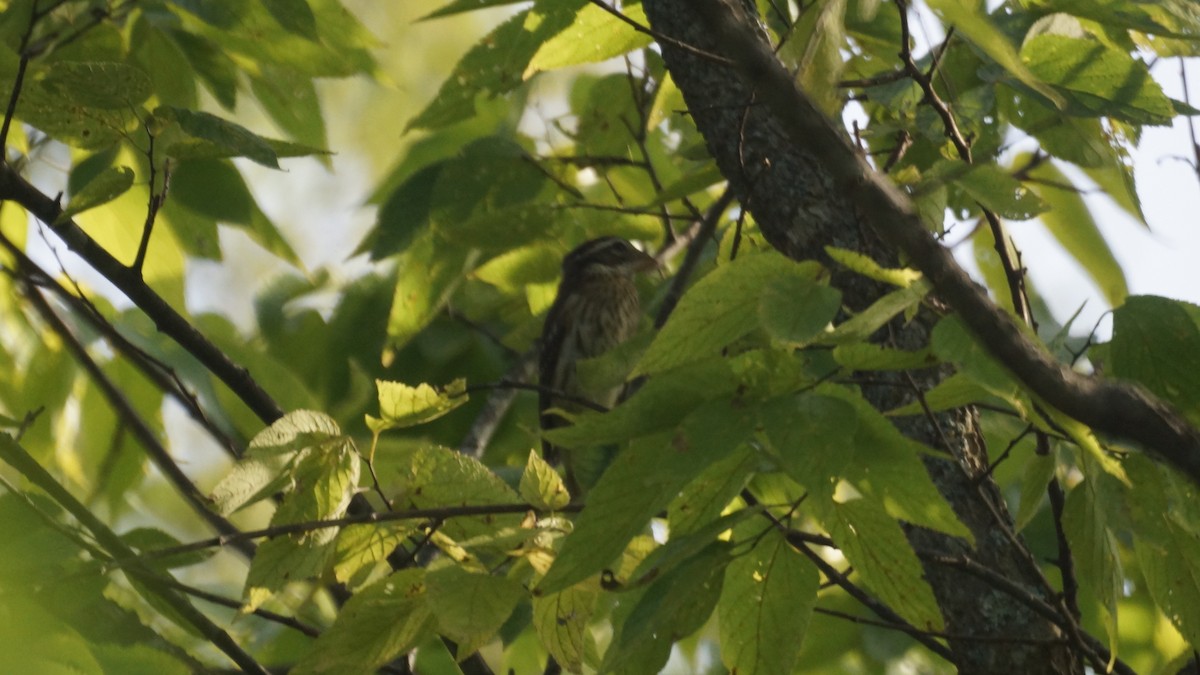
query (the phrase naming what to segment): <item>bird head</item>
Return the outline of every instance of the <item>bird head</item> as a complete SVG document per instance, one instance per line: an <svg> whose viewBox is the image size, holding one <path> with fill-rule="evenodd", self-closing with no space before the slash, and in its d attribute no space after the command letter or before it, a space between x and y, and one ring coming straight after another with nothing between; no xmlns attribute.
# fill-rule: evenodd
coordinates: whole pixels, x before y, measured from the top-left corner
<svg viewBox="0 0 1200 675"><path fill-rule="evenodd" d="M638 249L622 238L609 236L591 240L580 245L567 254L563 261L563 277L588 276L595 274L631 276L639 272L655 269L658 264L653 257Z"/></svg>

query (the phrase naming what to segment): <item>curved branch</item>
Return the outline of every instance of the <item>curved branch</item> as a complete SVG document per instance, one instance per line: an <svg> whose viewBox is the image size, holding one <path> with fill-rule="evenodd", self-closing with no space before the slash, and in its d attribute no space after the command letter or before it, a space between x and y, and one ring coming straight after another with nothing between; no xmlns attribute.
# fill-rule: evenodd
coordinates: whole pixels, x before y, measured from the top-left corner
<svg viewBox="0 0 1200 675"><path fill-rule="evenodd" d="M123 293L153 321L158 330L172 338L222 381L267 425L283 416L283 411L270 395L255 381L246 368L234 362L202 334L142 280L139 270L121 263L78 226L73 219L57 222L63 210L58 203L32 185L7 164L0 162L0 201L10 200L20 205L51 228L70 248Z"/></svg>
<svg viewBox="0 0 1200 675"><path fill-rule="evenodd" d="M829 180L842 189L865 222L886 242L907 254L909 259L934 285L939 297L955 309L983 346L1002 363L1038 398L1096 430L1134 441L1200 484L1200 432L1172 407L1135 384L1085 377L1057 362L1016 323L1010 315L996 306L924 227L911 200L857 154L834 124L797 88L793 78L752 28L751 19L726 0L697 0L690 4L708 25L723 50L731 57L756 93L759 102L768 107L793 142L806 148L820 163Z"/></svg>

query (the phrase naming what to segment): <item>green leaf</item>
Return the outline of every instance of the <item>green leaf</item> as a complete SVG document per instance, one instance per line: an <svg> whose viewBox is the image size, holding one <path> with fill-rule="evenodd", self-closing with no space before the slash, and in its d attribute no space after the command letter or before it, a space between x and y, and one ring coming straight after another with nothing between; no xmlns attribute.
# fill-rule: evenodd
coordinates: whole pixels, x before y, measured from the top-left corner
<svg viewBox="0 0 1200 675"><path fill-rule="evenodd" d="M167 145L164 151L171 157L186 157L190 141L198 140L208 142L227 152L232 156L243 156L270 168L279 168L276 152L265 139L239 125L206 112L189 110L172 106L161 106L154 111L154 116L169 123L173 121L186 136Z"/></svg>
<svg viewBox="0 0 1200 675"><path fill-rule="evenodd" d="M784 471L820 499L832 499L836 480L854 460L859 445L849 441L855 437L859 421L853 405L839 399L823 396L804 395L800 396L785 396L763 405L760 413L770 448Z"/></svg>
<svg viewBox="0 0 1200 675"><path fill-rule="evenodd" d="M277 125L292 138L307 146L314 148L325 148L328 144L325 125L316 89L312 79L302 74L286 69L265 67L261 75L250 79L251 88L259 102ZM278 152L278 148L272 146L278 156L285 156Z"/></svg>
<svg viewBox="0 0 1200 675"><path fill-rule="evenodd" d="M641 673L658 672L666 663L673 643L695 632L707 621L720 598L725 568L731 560L731 545L726 542L714 542L700 553L654 582L641 597L616 634L600 668L600 672Z"/></svg>
<svg viewBox="0 0 1200 675"><path fill-rule="evenodd" d="M518 583L502 577L468 572L458 565L448 565L440 569L428 571L425 578L427 602L439 625L439 632L459 644L458 658L462 659L473 652L492 638L526 593L525 589Z"/></svg>
<svg viewBox="0 0 1200 675"><path fill-rule="evenodd" d="M1124 273L1099 229L1079 190L1059 188L1072 185L1070 179L1051 163L1044 162L1030 172L1030 176L1038 180L1030 185L1049 205L1049 209L1040 216L1041 221L1060 244L1080 263L1103 293L1109 304L1115 307L1123 303L1129 292ZM1013 163L1019 165L1024 162L1019 156Z"/></svg>
<svg viewBox="0 0 1200 675"><path fill-rule="evenodd" d="M185 218L208 222L212 221L241 228L251 239L286 262L299 265L299 257L271 220L260 209L240 172L226 159L198 158L180 161L174 169L170 186L170 197L167 202L167 211L173 218L180 213ZM215 194L221 195L222 199L212 199Z"/></svg>
<svg viewBox="0 0 1200 675"><path fill-rule="evenodd" d="M668 505L668 517L669 531L673 537L691 533L718 517L729 504L741 491L760 462L758 453L746 443L727 456L713 463L682 490Z"/></svg>
<svg viewBox="0 0 1200 675"><path fill-rule="evenodd" d="M381 571L392 572L391 568L386 563L388 557L404 540L412 530L412 526L404 523L374 524L352 525L342 528L338 535L332 559L332 569L338 582L346 585L353 590L370 578L372 572Z"/></svg>
<svg viewBox="0 0 1200 675"><path fill-rule="evenodd" d="M137 61L138 65L146 71L153 83L153 90L159 102L187 108L197 108L197 75L181 47L142 13L135 21L129 41L132 55Z"/></svg>
<svg viewBox="0 0 1200 675"><path fill-rule="evenodd" d="M959 520L933 482L920 459L928 449L901 434L892 423L854 391L824 384L811 393L796 397L783 397L764 406L762 424L784 470L820 499L829 500L839 480L846 480L862 494L873 498L894 518L970 540L973 534Z"/></svg>
<svg viewBox="0 0 1200 675"><path fill-rule="evenodd" d="M311 8L305 0L264 0L263 5L278 22L283 27L290 32L312 40L318 40L316 19Z"/></svg>
<svg viewBox="0 0 1200 675"><path fill-rule="evenodd" d="M1103 610L1103 622L1114 656L1117 648L1118 600L1122 598L1122 590L1124 578L1116 539L1113 533L1107 526L1107 519L1101 503L1105 496L1097 493L1097 480L1090 478L1071 490L1067 497L1062 516L1062 526L1070 546L1080 584L1098 599Z"/></svg>
<svg viewBox="0 0 1200 675"><path fill-rule="evenodd" d="M125 166L107 168L83 186L81 190L73 195L67 205L53 223L57 225L65 222L79 213L102 205L111 201L125 192L132 186L134 176L133 170Z"/></svg>
<svg viewBox="0 0 1200 675"><path fill-rule="evenodd" d="M762 509L758 507L752 508L741 508L712 520L693 532L685 534L672 533L666 543L649 552L628 576L624 583L624 590L630 590L652 582L692 559L717 541L723 541L724 535L751 518L761 514Z"/></svg>
<svg viewBox="0 0 1200 675"><path fill-rule="evenodd" d="M1028 38L1021 47L1021 58L1038 78L1054 86L1066 98L1068 113L1083 116L1110 116L1135 124L1166 125L1175 117L1174 107L1150 74L1146 64L1123 51L1109 47L1098 41L1045 33Z"/></svg>
<svg viewBox="0 0 1200 675"><path fill-rule="evenodd" d="M738 256L736 260L722 265L698 281L681 299L671 317L656 336L633 374L640 375L657 373L714 355L722 348L755 329L758 323L759 301L767 284L785 278L814 282L823 274L822 267L811 262L797 264L776 252Z"/></svg>
<svg viewBox="0 0 1200 675"><path fill-rule="evenodd" d="M297 675L325 673L372 672L401 654L410 650L432 634L435 623L424 592L424 569L404 569L370 586L353 595L339 613L333 625L319 636L292 671Z"/></svg>
<svg viewBox="0 0 1200 675"><path fill-rule="evenodd" d="M846 28L845 24L846 0L824 0L801 12L780 52L781 57L799 73L798 83L807 94L812 97L820 109L832 118L837 118L843 105L841 93L837 85L845 66L842 50L846 47Z"/></svg>
<svg viewBox="0 0 1200 675"><path fill-rule="evenodd" d="M579 516L574 531L565 538L560 554L538 586L540 592L553 593L573 585L604 568L620 555L629 541L644 529L649 519L663 509L680 490L711 463L734 449L749 434L753 424L752 416L724 399L701 404L672 434L662 433L637 439L618 455L589 494L587 504Z"/></svg>
<svg viewBox="0 0 1200 675"><path fill-rule="evenodd" d="M1189 303L1152 296L1133 296L1114 312L1112 341L1110 345L1111 375L1136 380L1153 392L1174 404L1195 424L1200 424L1200 307Z"/></svg>
<svg viewBox="0 0 1200 675"><path fill-rule="evenodd" d="M1007 37L995 25L987 15L984 3L975 1L965 2L961 0L930 0L929 5L947 24L952 26L989 57L1019 81L1048 99L1057 107L1063 106L1063 97L1053 89L1040 80L1036 70L1030 68L1014 48Z"/></svg>
<svg viewBox="0 0 1200 675"><path fill-rule="evenodd" d="M917 351L905 351L868 343L839 344L833 350L833 357L838 364L851 371L894 370L905 370L926 368L938 364L938 359L928 347Z"/></svg>
<svg viewBox="0 0 1200 675"><path fill-rule="evenodd" d="M858 252L832 246L826 246L824 250L832 259L848 269L862 275L875 280L902 288L907 288L924 277L918 270L907 268L901 268L891 269L885 268L868 256Z"/></svg>
<svg viewBox="0 0 1200 675"><path fill-rule="evenodd" d="M292 471L308 450L316 446L330 442L340 437L340 430L335 421L322 413L294 410L254 437L245 454L213 489L212 498L220 514L227 515L247 505L268 497L283 488L288 482Z"/></svg>
<svg viewBox="0 0 1200 675"><path fill-rule="evenodd" d="M607 413L585 413L577 416L573 425L548 432L544 436L555 443L568 447L587 447L614 443L673 427L705 401L732 393L739 384L728 361L721 358L712 358L687 366L659 374L647 380L634 396Z"/></svg>
<svg viewBox="0 0 1200 675"><path fill-rule="evenodd" d="M841 293L836 289L801 276L787 275L769 281L761 291L758 306L758 321L771 337L790 346L798 347L806 344L826 330L841 307Z"/></svg>
<svg viewBox="0 0 1200 675"><path fill-rule="evenodd" d="M719 606L720 646L722 661L731 672L766 675L793 672L816 600L820 579L816 567L791 547L781 533L771 528L748 553L735 557L726 570Z"/></svg>
<svg viewBox="0 0 1200 675"><path fill-rule="evenodd" d="M570 26L585 0L541 0L531 9L518 13L486 36L463 57L441 87L434 100L407 124L407 129L438 129L470 117L475 112L475 99L482 94L492 97L512 91L524 81L521 76L542 44Z"/></svg>
<svg viewBox="0 0 1200 675"><path fill-rule="evenodd" d="M388 429L404 428L421 425L441 417L467 402L466 381L461 378L437 389L423 382L415 387L398 382L376 380L381 418L366 416L367 426L376 434Z"/></svg>
<svg viewBox="0 0 1200 675"><path fill-rule="evenodd" d="M142 69L120 62L98 61L59 61L50 63L40 75L41 82L46 88L66 101L85 107L105 110L130 108L145 101L153 91L149 76Z"/></svg>
<svg viewBox="0 0 1200 675"><path fill-rule="evenodd" d="M1037 192L1030 189L1021 182L994 164L977 164L970 167L951 181L978 203L1002 217L1011 220L1028 220L1050 208L1039 196ZM946 160L954 163L958 160Z"/></svg>
<svg viewBox="0 0 1200 675"><path fill-rule="evenodd" d="M560 666L567 672L581 672L586 654L594 648L594 640L588 629L588 624L595 609L600 590L597 582L593 580L583 582L551 594L537 595L533 598L533 625L541 643Z"/></svg>
<svg viewBox="0 0 1200 675"><path fill-rule="evenodd" d="M1139 568L1152 598L1167 620L1193 645L1200 644L1200 535L1195 528L1197 496L1194 484L1155 464L1143 456L1134 454L1128 457L1125 464L1136 490L1136 499L1128 499L1137 533L1134 546Z"/></svg>
<svg viewBox="0 0 1200 675"><path fill-rule="evenodd" d="M864 341L899 314L917 306L929 291L931 287L927 281L921 280L908 287L895 290L876 300L871 306L835 327L832 331L825 333L818 342L825 344L840 345Z"/></svg>
<svg viewBox="0 0 1200 675"><path fill-rule="evenodd" d="M387 327L390 349L397 350L405 345L431 322L446 304L476 260L478 254L462 248L440 245L430 231L426 230L416 238L412 245L398 259L399 272Z"/></svg>
<svg viewBox="0 0 1200 675"><path fill-rule="evenodd" d="M919 630L942 631L944 622L931 588L924 578L921 564L909 544L898 522L888 515L880 505L868 499L859 499L835 505L825 525L843 553L868 588L884 603Z"/></svg>
<svg viewBox="0 0 1200 675"><path fill-rule="evenodd" d="M944 318L935 327L931 337L931 343L935 354L943 360L955 364L959 370L990 393L1019 406L1019 386L1008 370L977 342L964 325L959 317L952 315Z"/></svg>
<svg viewBox="0 0 1200 675"><path fill-rule="evenodd" d="M394 499L396 508L434 508L466 504L481 505L519 503L518 495L511 487L479 461L448 448L430 445L408 449L396 458L400 466L399 475L395 477L397 494ZM443 522L440 531L448 536L460 541L479 536L490 536L505 527L517 525L522 517L518 515L491 515L449 518Z"/></svg>
<svg viewBox="0 0 1200 675"><path fill-rule="evenodd" d="M561 477L535 450L531 450L519 484L519 491L522 498L539 510L550 511L560 510L570 502L570 496Z"/></svg>
<svg viewBox="0 0 1200 675"><path fill-rule="evenodd" d="M629 24L594 4L588 4L578 11L573 23L564 30L542 44L530 60L523 74L523 78L527 79L537 73L574 65L601 62L649 45L652 40L650 36L634 30ZM626 5L618 11L628 19L641 25L649 25L641 5Z"/></svg>
<svg viewBox="0 0 1200 675"><path fill-rule="evenodd" d="M1015 95L999 96L997 103L1008 122L1036 138L1045 152L1083 167L1098 167L1114 160L1116 155L1110 145L1110 139L1099 119L1081 118L1065 114L1047 106L1038 98ZM1001 87L1000 91L1007 94L1007 87ZM1013 162L1019 166L1024 162Z"/></svg>
<svg viewBox="0 0 1200 675"><path fill-rule="evenodd" d="M1045 497L1047 487L1056 469L1056 460L1053 454L1035 455L1027 461L1022 477L1018 511L1014 519L1014 530L1020 532L1032 520L1037 513Z"/></svg>
<svg viewBox="0 0 1200 675"><path fill-rule="evenodd" d="M301 542L290 536L282 536L264 541L257 549L246 578L243 594L246 602L241 610L248 613L260 607L290 582L316 578L322 573L333 551L332 542L312 540Z"/></svg>

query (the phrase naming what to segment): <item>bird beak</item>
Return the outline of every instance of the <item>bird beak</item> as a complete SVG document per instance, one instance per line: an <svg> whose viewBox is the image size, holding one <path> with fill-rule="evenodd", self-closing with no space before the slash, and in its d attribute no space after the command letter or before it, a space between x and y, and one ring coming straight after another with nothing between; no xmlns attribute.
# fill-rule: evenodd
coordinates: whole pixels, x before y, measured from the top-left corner
<svg viewBox="0 0 1200 675"><path fill-rule="evenodd" d="M644 252L640 252L640 255L635 260L631 261L630 265L633 271L638 272L644 272L661 268L659 262L652 256Z"/></svg>

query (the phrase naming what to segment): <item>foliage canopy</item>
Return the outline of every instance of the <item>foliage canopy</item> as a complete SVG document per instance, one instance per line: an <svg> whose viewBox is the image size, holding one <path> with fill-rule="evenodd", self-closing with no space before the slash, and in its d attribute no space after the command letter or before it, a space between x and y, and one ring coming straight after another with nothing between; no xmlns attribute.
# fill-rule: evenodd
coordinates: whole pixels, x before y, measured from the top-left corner
<svg viewBox="0 0 1200 675"><path fill-rule="evenodd" d="M0 524L10 553L0 558L0 672L171 672L287 666L297 672L541 672L550 658L567 672L653 672L666 668L754 673L874 671L898 662L933 670L963 667L962 648L1066 652L1074 670L1177 671L1200 644L1200 516L1195 483L1124 439L1100 434L1051 407L975 337L925 274L831 240L799 263L776 250L754 208L719 168L663 51L678 42L657 29L653 2L450 0L413 29L434 32L447 17L478 12L490 26L406 125L408 147L372 188L378 220L357 246L374 271L347 282L304 268L291 240L255 201L250 163L274 169L314 160L332 168L326 118L339 110L321 80L382 77L371 32L340 1L11 0L0 2L0 91L11 94L0 138L5 154L0 173L0 461ZM1190 2L1040 0L985 2L759 1L764 34L810 100L833 119L853 119L856 148L908 195L930 233L969 242L988 290L1060 363L1138 384L1200 426L1200 307L1162 297L1130 296L1124 273L1081 195L1094 184L1144 224L1130 153L1144 131L1200 112L1164 93L1151 62L1200 56L1200 14ZM585 494L568 494L559 473L539 456L534 396L521 389L566 250L602 234L627 237L660 254L666 273L639 281L648 317L637 339L581 367L581 377L611 384L637 380L636 392L610 412L585 412L549 438L601 463ZM1048 313L1003 227L1019 220L1048 229L1115 307L1108 343ZM292 270L255 292L256 324L248 335L220 314L187 312L189 260L221 260L220 227L236 228ZM1043 633L976 633L951 610L955 590L940 569L968 570L1008 603L1042 615ZM961 512L935 468L954 454L992 509L982 523ZM1036 589L972 558L983 538L1008 538ZM119 292L89 288L45 252L66 247ZM218 477L188 441L198 430L229 454ZM939 41L914 53L908 21L916 13L939 30ZM879 288L868 305L851 306L849 286ZM926 332L917 345L894 337L914 325ZM538 97L561 100L563 112L547 116ZM318 312L312 299L334 293L335 308ZM262 109L256 127L243 112L248 100ZM927 533L956 552L923 547Z"/></svg>

